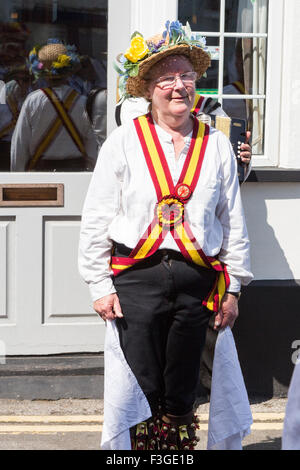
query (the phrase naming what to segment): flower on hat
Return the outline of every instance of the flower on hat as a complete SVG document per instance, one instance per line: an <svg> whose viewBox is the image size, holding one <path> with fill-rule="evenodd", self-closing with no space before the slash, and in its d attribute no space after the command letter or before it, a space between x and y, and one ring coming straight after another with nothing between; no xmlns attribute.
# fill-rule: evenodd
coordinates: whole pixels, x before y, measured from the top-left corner
<svg viewBox="0 0 300 470"><path fill-rule="evenodd" d="M76 46L72 45L65 45L61 39L51 38L47 41L46 45L64 44L67 53L61 54L53 61L51 65L46 66L39 58L39 51L45 46L38 45L34 46L29 55L29 64L31 72L35 75L36 78L42 77L48 78L52 76L57 77L61 76L75 65L80 63L80 59L76 51Z"/></svg>
<svg viewBox="0 0 300 470"><path fill-rule="evenodd" d="M66 54L62 54L58 56L56 61L53 61L52 66L53 67L56 69L57 68L69 67L71 62L71 58L67 55Z"/></svg>
<svg viewBox="0 0 300 470"><path fill-rule="evenodd" d="M131 39L131 43L129 48L124 55L130 62L135 63L139 60L143 59L148 53L149 51L147 44L145 40L141 34L137 33L135 33L135 34Z"/></svg>
<svg viewBox="0 0 300 470"><path fill-rule="evenodd" d="M131 37L131 41L130 46L123 55L120 55L118 59L118 66L115 62L114 67L120 77L119 84L119 89L123 99L129 97L126 91L126 83L129 77L138 77L140 64L146 59L173 46L180 45L188 45L192 50L192 47L199 47L207 52L206 42L204 38L198 34L193 34L188 23L187 22L185 28L178 19L177 21L167 21L165 24L165 30L159 38L148 41L145 40L142 34L136 31Z"/></svg>

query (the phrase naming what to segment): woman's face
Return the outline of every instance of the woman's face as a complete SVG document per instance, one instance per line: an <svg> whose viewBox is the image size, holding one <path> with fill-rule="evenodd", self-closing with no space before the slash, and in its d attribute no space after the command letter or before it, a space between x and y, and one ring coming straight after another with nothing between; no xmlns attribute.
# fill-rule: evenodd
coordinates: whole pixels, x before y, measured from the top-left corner
<svg viewBox="0 0 300 470"><path fill-rule="evenodd" d="M166 115L170 114L174 117L179 116L188 115L193 105L195 96L195 82L186 83L184 84L180 78L177 78L172 88L161 88L159 79L165 77L180 76L178 75L194 71L191 63L186 57L178 55L172 55L154 65L148 75L149 83L146 95L146 98L152 101L152 110L160 113Z"/></svg>

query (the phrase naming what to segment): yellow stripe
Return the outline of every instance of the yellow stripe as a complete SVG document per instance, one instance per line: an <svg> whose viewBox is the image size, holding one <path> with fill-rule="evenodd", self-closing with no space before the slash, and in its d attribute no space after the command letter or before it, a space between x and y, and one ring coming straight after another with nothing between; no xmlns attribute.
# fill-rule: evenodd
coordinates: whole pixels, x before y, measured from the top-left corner
<svg viewBox="0 0 300 470"><path fill-rule="evenodd" d="M191 108L191 112L192 112L194 111L198 101L201 95L196 93L195 95L194 104L193 102L193 107Z"/></svg>
<svg viewBox="0 0 300 470"><path fill-rule="evenodd" d="M224 272L220 272L218 278L218 284L219 302L219 307L220 307L222 299L224 295L226 290L225 277L223 273Z"/></svg>
<svg viewBox="0 0 300 470"><path fill-rule="evenodd" d="M163 167L162 166L160 158L149 127L147 120L145 116L140 116L139 120L146 143L158 180L163 196L169 195L171 191L170 191Z"/></svg>
<svg viewBox="0 0 300 470"><path fill-rule="evenodd" d="M142 259L146 257L146 256L150 251L154 244L157 240L162 231L162 227L157 223L152 230L148 237L143 244L140 249L134 257L134 259Z"/></svg>
<svg viewBox="0 0 300 470"><path fill-rule="evenodd" d="M193 243L188 236L182 224L181 224L176 227L175 228L176 234L177 232L179 238L184 245L185 247L192 259L195 264L208 268L201 257L196 248L195 248Z"/></svg>
<svg viewBox="0 0 300 470"><path fill-rule="evenodd" d="M216 260L210 263L212 266L216 266L221 264L219 260Z"/></svg>
<svg viewBox="0 0 300 470"><path fill-rule="evenodd" d="M53 125L44 139L40 143L37 148L33 157L29 164L28 169L30 170L34 168L36 163L48 146L50 145L62 124L60 117L57 117L54 122ZM64 103L67 109L69 110L77 95L77 92L73 89L67 97Z"/></svg>
<svg viewBox="0 0 300 470"><path fill-rule="evenodd" d="M205 124L201 122L199 122L199 126L195 144L191 159L183 182L184 183L190 186L192 182L195 174L203 141L203 138L205 130Z"/></svg>
<svg viewBox="0 0 300 470"><path fill-rule="evenodd" d="M83 154L85 154L85 149L82 143L81 139L73 125L60 101L58 101L56 97L53 93L51 89L47 89L52 98L54 104L61 114L61 116L64 122L67 126L70 132L77 143L78 146Z"/></svg>
<svg viewBox="0 0 300 470"><path fill-rule="evenodd" d="M134 266L132 265L125 265L117 264L113 264L110 266L114 269L126 270L124 269Z"/></svg>
<svg viewBox="0 0 300 470"><path fill-rule="evenodd" d="M220 309L222 300L226 290L225 277L223 272L219 272L221 273L218 273L218 279L216 288L213 290L207 302L207 307L209 310L213 310L214 306L214 298L217 292L219 296L218 301L218 309Z"/></svg>

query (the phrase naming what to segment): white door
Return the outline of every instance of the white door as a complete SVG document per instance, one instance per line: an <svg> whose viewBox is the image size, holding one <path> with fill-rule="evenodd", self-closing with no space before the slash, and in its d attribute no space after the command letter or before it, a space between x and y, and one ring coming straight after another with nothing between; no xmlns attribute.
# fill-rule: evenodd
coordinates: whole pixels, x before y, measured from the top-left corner
<svg viewBox="0 0 300 470"><path fill-rule="evenodd" d="M87 172L10 172L6 164L10 139L9 134L0 138L0 344L0 354L14 355L45 354L69 352L103 351L105 325L93 310L88 288L79 276L77 265L78 240L81 212L91 173ZM82 94L86 94L89 86L98 87L106 83L108 0L59 0L55 1L37 0L29 2L7 0L5 10L0 9L0 20L8 23L10 32L7 40L11 47L6 50L14 51L12 43L16 46L16 53L5 56L1 50L0 80L6 80L5 73L13 68L11 80L17 80L16 69L35 44L45 44L49 38L63 39L67 44L75 44L80 54L94 59L96 74L91 77L82 76L75 86L82 87ZM0 136L1 124L6 116L0 113ZM16 26L15 22L24 23L26 27Z"/></svg>
<svg viewBox="0 0 300 470"><path fill-rule="evenodd" d="M22 354L47 354L63 352L103 351L104 324L92 310L88 288L78 275L77 262L78 239L82 206L91 174L74 173L34 174L15 174L3 173L1 177L3 199L14 198L7 189L12 189L16 191L20 188L30 189L31 185L43 189L43 184L51 184L52 189L58 188L58 193L63 190L63 206L37 206L31 201L32 206L16 206L1 207L0 228L0 257L1 261L0 306L0 340L4 343L7 355Z"/></svg>
<svg viewBox="0 0 300 470"><path fill-rule="evenodd" d="M2 166L4 155L7 151L7 142L0 137L0 361L3 354L12 355L48 354L70 352L90 352L103 351L105 332L105 325L93 311L88 288L79 276L77 265L78 239L82 207L91 176L91 172L11 172ZM131 31L140 30L147 37L161 30L166 20L177 19L177 0L42 0L27 2L20 0L7 0L4 8L0 7L0 21L25 23L27 30L14 31L10 37L10 42L18 34L16 53L16 57L26 56L36 43L44 43L49 37L62 38L71 44L75 44L81 53L103 61L107 64L108 114L107 128L109 133L115 126L114 116L116 93L116 74L113 67L113 62L118 54L128 48ZM12 57L7 57L7 64L12 65ZM5 71L0 66L0 81Z"/></svg>

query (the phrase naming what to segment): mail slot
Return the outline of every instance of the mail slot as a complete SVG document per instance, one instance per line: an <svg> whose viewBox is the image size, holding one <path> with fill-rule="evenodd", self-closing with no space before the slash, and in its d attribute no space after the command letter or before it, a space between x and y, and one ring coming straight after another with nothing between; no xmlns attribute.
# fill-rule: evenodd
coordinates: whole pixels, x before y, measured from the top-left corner
<svg viewBox="0 0 300 470"><path fill-rule="evenodd" d="M64 205L64 184L3 184L0 187L0 206L60 206L60 207Z"/></svg>

